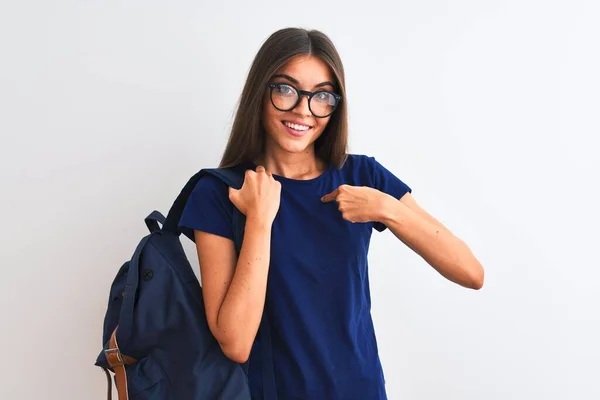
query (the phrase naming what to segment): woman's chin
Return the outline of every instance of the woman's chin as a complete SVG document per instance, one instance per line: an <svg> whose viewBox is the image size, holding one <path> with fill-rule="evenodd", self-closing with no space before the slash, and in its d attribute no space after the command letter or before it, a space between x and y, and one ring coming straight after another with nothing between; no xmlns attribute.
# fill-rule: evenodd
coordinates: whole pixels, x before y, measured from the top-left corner
<svg viewBox="0 0 600 400"><path fill-rule="evenodd" d="M287 153L295 154L300 153L304 153L310 145L310 143L307 139L309 138L304 138L304 140L297 140L291 139L293 140L287 139L279 140L277 144L280 149Z"/></svg>
<svg viewBox="0 0 600 400"><path fill-rule="evenodd" d="M294 144L288 145L283 147L284 150L289 153L296 154L301 153L305 153L307 149L309 146L303 143L296 143Z"/></svg>

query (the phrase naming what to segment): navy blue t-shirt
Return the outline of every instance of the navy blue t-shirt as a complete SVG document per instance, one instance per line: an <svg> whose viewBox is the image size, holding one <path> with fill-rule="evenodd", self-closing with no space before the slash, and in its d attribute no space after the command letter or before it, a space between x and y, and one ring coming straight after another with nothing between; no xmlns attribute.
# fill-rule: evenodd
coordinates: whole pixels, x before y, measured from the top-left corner
<svg viewBox="0 0 600 400"><path fill-rule="evenodd" d="M412 189L373 158L362 155L350 155L341 169L331 167L318 177L310 180L296 180L275 176L282 185L280 207L272 228L271 261L268 274L266 307L271 327L272 352L277 391L280 399L375 400L387 399L385 385L372 319L367 257L372 230L383 231L386 227L379 223L350 223L343 219L336 202L322 203L320 198L343 184L372 187L399 199ZM233 203L228 199L228 187L216 178L209 176L199 181L185 208L180 225L233 239L232 224ZM249 380L253 399L262 399L260 334L251 351L249 362Z"/></svg>

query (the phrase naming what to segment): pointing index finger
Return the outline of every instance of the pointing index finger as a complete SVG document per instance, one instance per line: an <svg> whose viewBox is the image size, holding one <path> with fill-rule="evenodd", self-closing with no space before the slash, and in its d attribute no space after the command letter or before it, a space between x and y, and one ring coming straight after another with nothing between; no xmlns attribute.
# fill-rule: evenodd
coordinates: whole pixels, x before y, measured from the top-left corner
<svg viewBox="0 0 600 400"><path fill-rule="evenodd" d="M336 199L338 193L338 189L337 189L332 192L323 196L321 199L322 202L330 202Z"/></svg>

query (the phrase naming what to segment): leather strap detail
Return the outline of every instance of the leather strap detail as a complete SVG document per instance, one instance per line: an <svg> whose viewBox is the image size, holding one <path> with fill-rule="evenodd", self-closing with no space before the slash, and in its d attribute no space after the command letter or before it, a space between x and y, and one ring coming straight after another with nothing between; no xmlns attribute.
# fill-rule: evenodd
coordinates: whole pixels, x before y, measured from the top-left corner
<svg viewBox="0 0 600 400"><path fill-rule="evenodd" d="M108 348L104 351L109 365L115 374L117 391L119 400L129 400L127 384L127 376L125 368L125 365L131 365L138 361L133 358L122 354L118 346L116 335L117 329L115 329L110 338ZM111 400L111 396L109 395L107 400Z"/></svg>

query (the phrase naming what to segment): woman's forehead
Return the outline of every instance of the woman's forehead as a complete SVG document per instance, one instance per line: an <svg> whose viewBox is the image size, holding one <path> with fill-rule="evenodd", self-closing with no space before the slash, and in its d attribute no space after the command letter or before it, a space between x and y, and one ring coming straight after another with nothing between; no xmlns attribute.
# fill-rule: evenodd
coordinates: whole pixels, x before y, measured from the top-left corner
<svg viewBox="0 0 600 400"><path fill-rule="evenodd" d="M300 86L313 87L324 82L333 81L333 77L327 64L318 57L302 55L304 56L298 56L292 59L276 72L276 74L282 74L290 77L297 81Z"/></svg>

